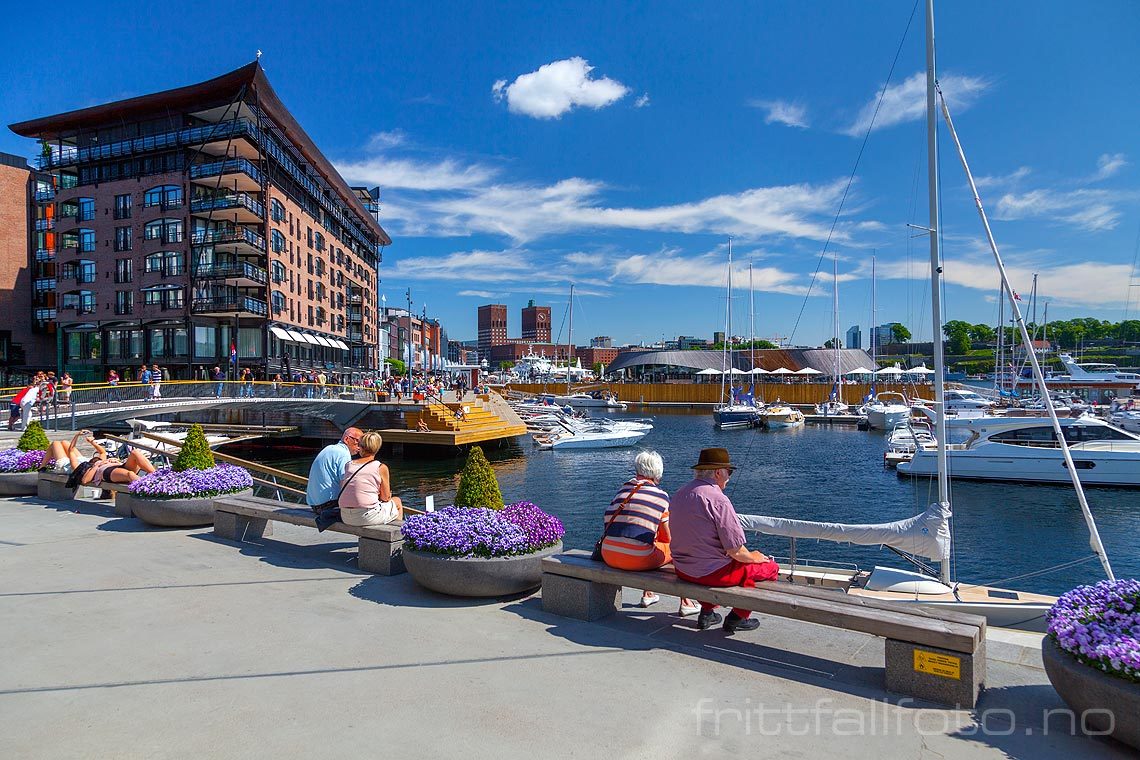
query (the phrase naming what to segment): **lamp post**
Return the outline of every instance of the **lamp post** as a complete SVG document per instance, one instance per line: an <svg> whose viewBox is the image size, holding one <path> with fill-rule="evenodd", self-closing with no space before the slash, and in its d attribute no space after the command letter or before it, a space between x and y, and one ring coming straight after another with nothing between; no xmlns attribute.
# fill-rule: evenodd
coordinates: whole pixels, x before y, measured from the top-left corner
<svg viewBox="0 0 1140 760"><path fill-rule="evenodd" d="M411 373L414 363L412 354L413 350L412 339L412 314L411 309L412 303L410 287L406 290L407 308L407 329L408 357L407 372L410 379Z"/></svg>

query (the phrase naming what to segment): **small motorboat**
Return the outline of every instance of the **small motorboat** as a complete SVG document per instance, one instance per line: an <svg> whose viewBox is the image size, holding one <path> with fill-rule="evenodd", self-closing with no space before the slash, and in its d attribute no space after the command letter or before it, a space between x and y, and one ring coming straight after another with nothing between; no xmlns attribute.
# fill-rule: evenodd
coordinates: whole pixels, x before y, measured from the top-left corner
<svg viewBox="0 0 1140 760"><path fill-rule="evenodd" d="M803 426L805 421L804 415L800 411L777 400L777 402L765 409L762 415L763 425L769 429L788 429Z"/></svg>

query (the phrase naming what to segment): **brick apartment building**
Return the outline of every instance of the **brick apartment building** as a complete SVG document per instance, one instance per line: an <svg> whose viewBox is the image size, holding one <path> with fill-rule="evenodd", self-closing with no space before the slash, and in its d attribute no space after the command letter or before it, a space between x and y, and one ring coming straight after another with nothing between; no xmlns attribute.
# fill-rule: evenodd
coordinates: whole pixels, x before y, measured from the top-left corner
<svg viewBox="0 0 1140 760"><path fill-rule="evenodd" d="M383 358L398 359L417 371L425 368L439 370L444 368L443 360L447 358L449 342L446 333L439 320L409 314L406 308L386 307L381 312L381 324L387 334L387 346Z"/></svg>
<svg viewBox="0 0 1140 760"><path fill-rule="evenodd" d="M37 175L23 158L0 152L0 293L4 293L4 318L0 325L0 365L4 373L4 385L34 370L55 368L55 346L54 325L48 330L33 330L33 313L35 309L49 309L54 307L54 292L33 291L33 275L54 276L53 264L34 261L31 246L36 229L50 225L50 219L40 220L33 217Z"/></svg>
<svg viewBox="0 0 1140 760"><path fill-rule="evenodd" d="M490 304L478 307L478 331L477 335L479 355L485 357L490 356L492 346L503 344L507 342L507 306L500 304Z"/></svg>
<svg viewBox="0 0 1140 760"><path fill-rule="evenodd" d="M26 285L0 278L0 299L13 319L29 315L32 329L48 333L58 327L61 361L78 380L102 378L108 369L131 370L143 362L163 364L176 378L196 377L216 363L228 368L232 345L241 364L270 372L314 367L342 371L375 370L382 361L376 291L382 247L392 242L377 220L378 192L348 186L277 97L257 62L202 83L13 124L15 134L40 140L39 175L33 179L32 282ZM28 304L27 293L37 294L37 304Z"/></svg>

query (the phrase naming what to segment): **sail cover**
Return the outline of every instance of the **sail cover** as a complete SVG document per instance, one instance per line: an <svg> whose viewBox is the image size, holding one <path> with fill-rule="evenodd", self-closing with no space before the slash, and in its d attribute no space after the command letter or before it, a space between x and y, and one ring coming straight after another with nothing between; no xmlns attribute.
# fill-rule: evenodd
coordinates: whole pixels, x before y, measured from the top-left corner
<svg viewBox="0 0 1140 760"><path fill-rule="evenodd" d="M948 521L951 515L949 503L933 503L921 514L899 521L875 524L850 524L806 521L755 515L738 515L743 529L767 535L815 539L862 545L887 545L911 554L935 560L949 559L951 540Z"/></svg>

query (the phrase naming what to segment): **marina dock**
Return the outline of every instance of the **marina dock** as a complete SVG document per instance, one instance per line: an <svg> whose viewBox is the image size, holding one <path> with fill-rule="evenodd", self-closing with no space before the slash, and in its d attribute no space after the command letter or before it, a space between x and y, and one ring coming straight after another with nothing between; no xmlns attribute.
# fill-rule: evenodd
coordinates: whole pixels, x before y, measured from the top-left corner
<svg viewBox="0 0 1140 760"><path fill-rule="evenodd" d="M1069 733L1068 721L1046 716L1064 708L1042 669L1039 635L989 630L987 688L975 711L947 709L900 698L882 690L882 651L870 636L765 616L760 631L728 637L676 616L677 599L665 598L648 611L635 606L639 591L626 589L620 614L592 624L544 613L538 593L521 598L471 601L437 595L416 586L408 575L385 577L361 573L341 537L278 523L273 536L235 548L208 530L149 530L136 520L116 517L105 502L53 503L24 498L0 500L1 644L7 655L0 673L0 754L6 757L151 757L165 755L227 757L347 757L364 753L505 760L609 754L618 757L749 757L772 756L1047 758L1127 757L1121 745ZM318 722L312 705L353 704L353 716ZM610 681L637 685L637 699L610 689ZM426 715L446 716L446 730L426 730Z"/></svg>

